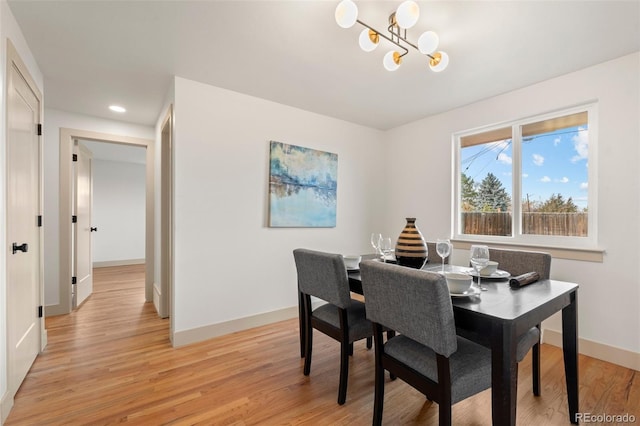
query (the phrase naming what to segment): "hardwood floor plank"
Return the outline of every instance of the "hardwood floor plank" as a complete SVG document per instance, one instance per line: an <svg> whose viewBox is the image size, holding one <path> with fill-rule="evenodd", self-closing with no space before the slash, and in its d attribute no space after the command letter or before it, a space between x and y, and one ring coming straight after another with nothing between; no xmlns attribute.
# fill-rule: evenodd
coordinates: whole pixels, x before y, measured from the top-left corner
<svg viewBox="0 0 640 426"><path fill-rule="evenodd" d="M94 293L79 310L69 315L46 318L49 346L37 359L19 391L6 425L112 425L125 423L143 425L368 425L372 419L374 382L373 371L374 352L365 348L364 342L358 342L350 359L347 401L343 407L337 404L339 345L320 333L315 333L311 374L306 378L302 373L303 361L299 356L297 320L288 320L175 349L171 347L168 337L169 321L158 317L152 305L144 302L144 265L95 269ZM601 414L633 414L640 423L640 386L638 372L580 355L580 411ZM532 395L530 355L519 365L518 401L518 425L569 425L561 349L542 344L542 395L537 398ZM438 407L405 383L386 379L384 425L438 425ZM488 390L453 406L453 424L467 426L491 424L491 394Z"/></svg>

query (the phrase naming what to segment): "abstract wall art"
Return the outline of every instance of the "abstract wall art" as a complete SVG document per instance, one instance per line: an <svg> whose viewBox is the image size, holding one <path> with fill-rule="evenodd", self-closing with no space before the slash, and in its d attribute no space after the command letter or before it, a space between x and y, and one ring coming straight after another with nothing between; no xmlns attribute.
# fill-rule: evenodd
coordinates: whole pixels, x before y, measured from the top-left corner
<svg viewBox="0 0 640 426"><path fill-rule="evenodd" d="M337 154L271 141L270 146L269 207L269 227L336 227L337 173L338 158Z"/></svg>

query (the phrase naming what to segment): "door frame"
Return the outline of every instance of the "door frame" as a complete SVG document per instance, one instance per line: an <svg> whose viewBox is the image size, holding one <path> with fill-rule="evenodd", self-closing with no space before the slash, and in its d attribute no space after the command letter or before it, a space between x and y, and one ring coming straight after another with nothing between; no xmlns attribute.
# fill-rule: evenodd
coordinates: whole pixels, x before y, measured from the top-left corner
<svg viewBox="0 0 640 426"><path fill-rule="evenodd" d="M172 310L173 304L173 215L172 207L173 191L173 106L170 105L160 127L160 174L159 178L160 186L158 193L160 198L160 245L159 274L157 278L161 282L154 284L154 301L159 301L156 305L158 313L161 318L170 318L171 328L169 335L173 336L173 314Z"/></svg>
<svg viewBox="0 0 640 426"><path fill-rule="evenodd" d="M103 133L85 130L66 128L60 128L60 146L59 217L60 243L59 248L60 262L59 285L59 304L46 306L46 315L58 315L70 313L72 309L71 290L73 272L72 265L73 250L72 243L72 222L73 200L72 193L74 177L72 159L74 141L78 139L146 147L146 187L145 234L145 301L150 303L153 299L154 265L154 191L154 140Z"/></svg>

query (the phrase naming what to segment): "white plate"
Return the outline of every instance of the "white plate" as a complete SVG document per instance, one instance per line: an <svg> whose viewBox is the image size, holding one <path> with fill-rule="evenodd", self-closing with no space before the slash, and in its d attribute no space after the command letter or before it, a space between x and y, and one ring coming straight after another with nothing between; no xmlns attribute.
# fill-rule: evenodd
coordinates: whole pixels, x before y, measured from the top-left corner
<svg viewBox="0 0 640 426"><path fill-rule="evenodd" d="M466 297L473 296L477 295L481 293L481 290L476 288L471 288L463 293L450 293L451 298L452 297Z"/></svg>
<svg viewBox="0 0 640 426"><path fill-rule="evenodd" d="M509 272L502 270L497 269L493 274L489 275L480 275L481 278L498 279L503 279L510 278L511 276ZM470 273L473 277L478 277L479 274L474 270L471 270Z"/></svg>

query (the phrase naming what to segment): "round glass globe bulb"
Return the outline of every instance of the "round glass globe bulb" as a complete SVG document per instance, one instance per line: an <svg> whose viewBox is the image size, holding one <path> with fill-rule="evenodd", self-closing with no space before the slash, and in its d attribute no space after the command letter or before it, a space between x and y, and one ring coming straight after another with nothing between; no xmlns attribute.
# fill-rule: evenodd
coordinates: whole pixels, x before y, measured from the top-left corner
<svg viewBox="0 0 640 426"><path fill-rule="evenodd" d="M426 54L430 54L434 52L437 48L439 43L439 37L435 32L431 31L427 31L420 36L418 40L418 48L421 53Z"/></svg>
<svg viewBox="0 0 640 426"><path fill-rule="evenodd" d="M372 41L370 35L370 31L367 27L360 33L359 40L359 45L363 51L368 52L370 52L374 50L378 45L378 44Z"/></svg>
<svg viewBox="0 0 640 426"><path fill-rule="evenodd" d="M343 28L348 28L352 27L355 23L357 19L358 13L358 9L355 3L351 0L342 0L336 8L335 13L335 18L338 25Z"/></svg>
<svg viewBox="0 0 640 426"><path fill-rule="evenodd" d="M388 51L383 58L383 64L385 69L389 71L394 71L398 69L400 65L394 60L394 51Z"/></svg>
<svg viewBox="0 0 640 426"><path fill-rule="evenodd" d="M396 21L399 27L406 29L413 27L416 23L419 17L419 6L415 1L409 0L405 1L399 5L396 11Z"/></svg>
<svg viewBox="0 0 640 426"><path fill-rule="evenodd" d="M430 68L435 72L440 72L447 68L447 67L449 63L449 58L447 53L445 52L439 51L441 52L436 52L434 55L435 58L439 58L439 62L433 64L434 60L432 59L430 62Z"/></svg>

